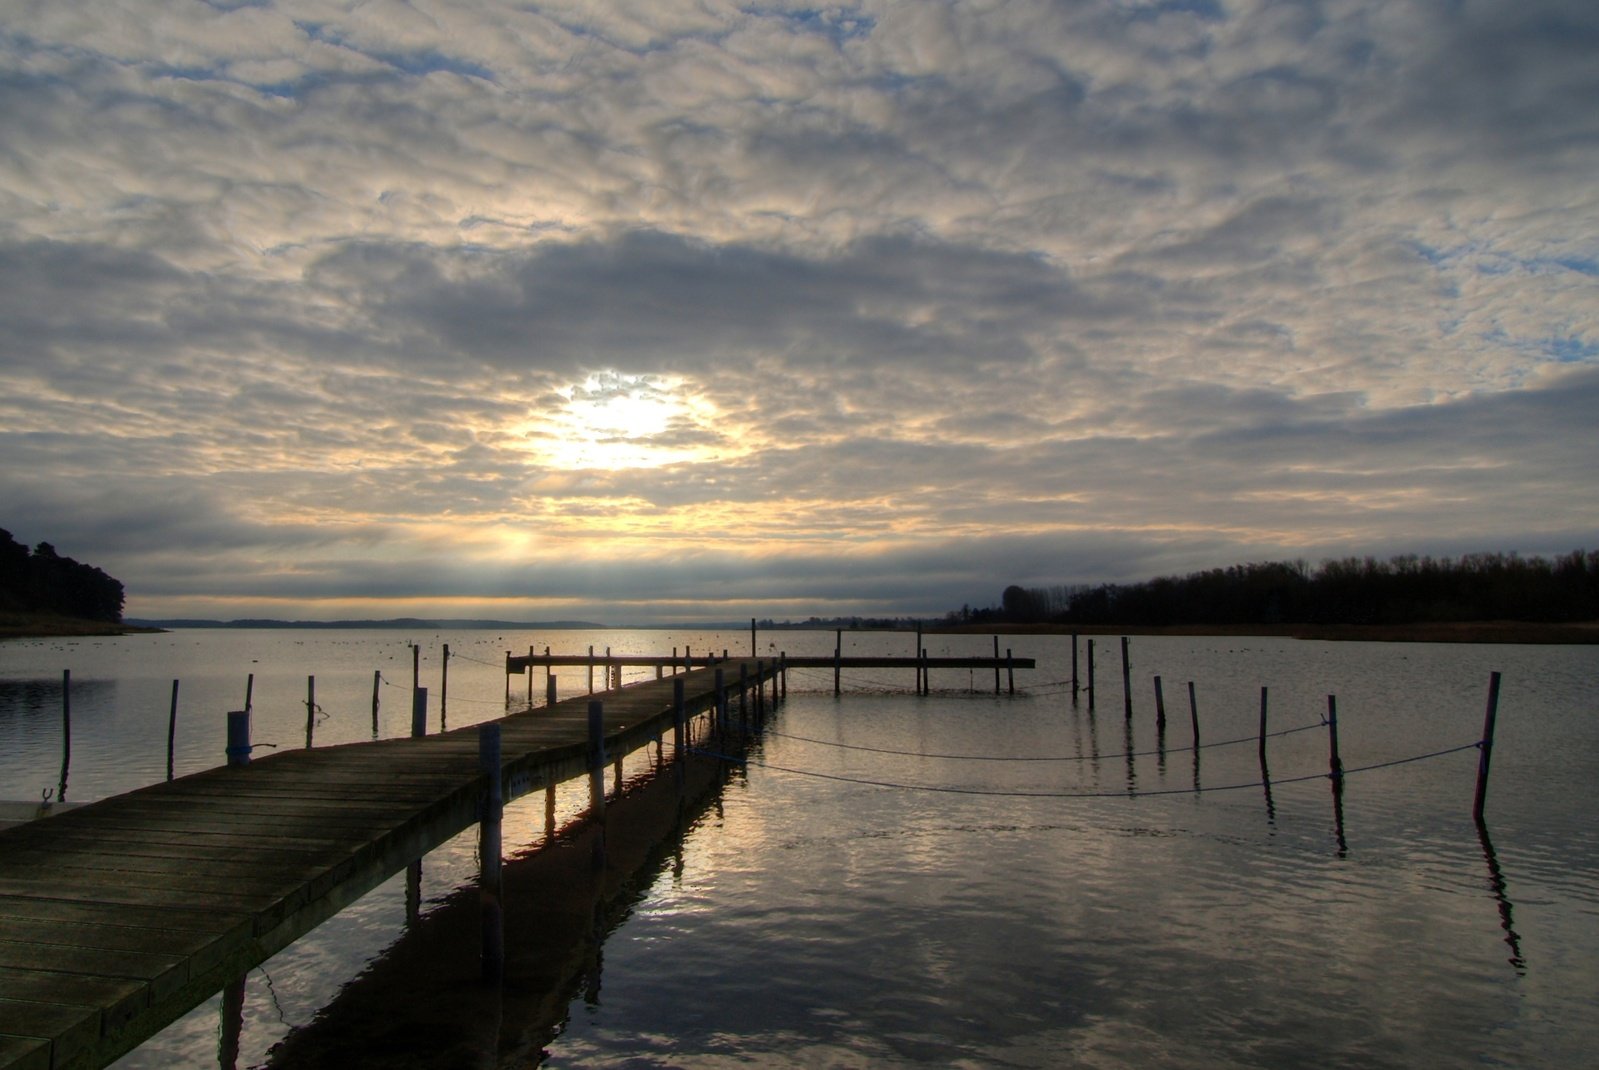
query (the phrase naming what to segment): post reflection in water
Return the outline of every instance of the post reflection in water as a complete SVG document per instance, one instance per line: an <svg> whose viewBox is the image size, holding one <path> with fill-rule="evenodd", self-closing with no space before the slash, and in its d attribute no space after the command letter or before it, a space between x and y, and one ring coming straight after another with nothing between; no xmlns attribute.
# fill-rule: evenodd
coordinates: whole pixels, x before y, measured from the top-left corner
<svg viewBox="0 0 1599 1070"><path fill-rule="evenodd" d="M1525 974L1527 965L1521 949L1521 939L1514 927L1512 904L1507 893L1507 883L1499 862L1485 823L1477 822L1477 831L1489 874L1489 885L1496 901L1500 918L1500 925L1505 934L1504 941L1512 951L1508 961L1519 974Z"/></svg>
<svg viewBox="0 0 1599 1070"><path fill-rule="evenodd" d="M236 1070L240 1051L245 995L246 973L241 973L223 989L218 1037L218 1070Z"/></svg>
<svg viewBox="0 0 1599 1070"><path fill-rule="evenodd" d="M574 998L594 1007L600 1001L604 942L625 920L661 873L682 880L685 831L719 802L730 777L725 762L685 754L686 784L681 789L674 775L653 776L631 786L608 805L603 828L594 820L568 825L506 859L501 870L499 905L504 942L499 983L484 983L481 966L481 899L476 888L465 885L439 900L313 1018L272 1048L270 1065L303 1068L369 1065L383 1052L403 1053L406 1066L537 1065L544 1045L561 1033ZM606 841L600 869L591 868L600 836Z"/></svg>

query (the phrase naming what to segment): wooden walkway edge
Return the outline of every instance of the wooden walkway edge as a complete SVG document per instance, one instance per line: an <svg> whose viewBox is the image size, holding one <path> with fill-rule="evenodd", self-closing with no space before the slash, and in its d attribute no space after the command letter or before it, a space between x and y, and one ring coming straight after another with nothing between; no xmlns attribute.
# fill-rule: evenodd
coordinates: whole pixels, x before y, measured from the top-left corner
<svg viewBox="0 0 1599 1070"><path fill-rule="evenodd" d="M221 767L100 801L39 821L0 830L0 1070L72 1070L105 1066L434 847L475 824L489 782L479 767L476 725L421 739L386 740L276 753L240 768ZM507 799L583 774L589 769L586 696L502 718L502 789ZM674 680L683 680L687 716L702 714L715 704L713 669L700 670L603 693L606 753L613 759L672 732ZM734 658L722 665L727 688L736 691L741 666L752 689L774 677L777 664Z"/></svg>

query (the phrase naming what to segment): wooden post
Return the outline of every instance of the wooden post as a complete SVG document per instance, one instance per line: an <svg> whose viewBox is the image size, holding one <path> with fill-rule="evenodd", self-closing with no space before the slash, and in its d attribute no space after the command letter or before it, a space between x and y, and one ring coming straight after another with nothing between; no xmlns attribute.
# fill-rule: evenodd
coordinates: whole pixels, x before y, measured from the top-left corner
<svg viewBox="0 0 1599 1070"><path fill-rule="evenodd" d="M503 979L504 957L504 925L501 872L503 800L502 761L502 733L500 724L491 722L479 725L479 766L486 779L480 826L480 874L481 974L485 981L496 984Z"/></svg>
<svg viewBox="0 0 1599 1070"><path fill-rule="evenodd" d="M923 627L919 620L916 625L916 654L917 658L916 673L917 694L925 694L925 665L926 652L923 646Z"/></svg>
<svg viewBox="0 0 1599 1070"><path fill-rule="evenodd" d="M1200 736L1195 685L1193 681L1188 681L1187 686L1190 703L1193 743L1196 759L1200 746Z"/></svg>
<svg viewBox="0 0 1599 1070"><path fill-rule="evenodd" d="M927 664L929 655L926 647L920 648L920 662L919 664L921 685L921 693L925 695L930 695L930 671Z"/></svg>
<svg viewBox="0 0 1599 1070"><path fill-rule="evenodd" d="M1153 678L1156 707L1156 720L1157 734L1163 737L1166 727L1166 716L1164 704L1162 676L1156 674Z"/></svg>
<svg viewBox="0 0 1599 1070"><path fill-rule="evenodd" d="M57 801L64 801L67 787L71 752L71 704L70 700L71 680L71 673L69 669L63 671L62 717L63 723L63 755L58 788L56 797Z"/></svg>
<svg viewBox="0 0 1599 1070"><path fill-rule="evenodd" d="M413 689L420 686L419 670L420 652L420 648L419 644L412 643L411 647L413 655Z"/></svg>
<svg viewBox="0 0 1599 1070"><path fill-rule="evenodd" d="M413 690L411 738L423 738L426 734L427 688L418 687Z"/></svg>
<svg viewBox="0 0 1599 1070"><path fill-rule="evenodd" d="M780 651L779 656L779 676L781 692L780 697L781 701L786 701L787 668L786 657L786 651Z"/></svg>
<svg viewBox="0 0 1599 1070"><path fill-rule="evenodd" d="M1268 694L1268 686L1262 685L1260 692L1259 721L1258 756L1263 781L1269 781L1267 761Z"/></svg>
<svg viewBox="0 0 1599 1070"><path fill-rule="evenodd" d="M680 795L684 789L686 781L686 737L686 715L683 680L678 678L673 680L673 728L675 776Z"/></svg>
<svg viewBox="0 0 1599 1070"><path fill-rule="evenodd" d="M305 747L309 750L313 745L313 739L316 707L315 698L315 675L308 675L306 704L307 708L306 733Z"/></svg>
<svg viewBox="0 0 1599 1070"><path fill-rule="evenodd" d="M441 732L447 730L447 694L448 666L450 658L450 649L448 643L442 645L440 713ZM532 677L532 667L531 662L527 667L527 674L530 686Z"/></svg>
<svg viewBox="0 0 1599 1070"><path fill-rule="evenodd" d="M752 618L750 623L751 635L751 658L758 657L757 632L757 623L756 618Z"/></svg>
<svg viewBox="0 0 1599 1070"><path fill-rule="evenodd" d="M527 705L531 706L533 695L533 660L535 656L535 646L530 644L528 651L528 661L526 666L527 682Z"/></svg>
<svg viewBox="0 0 1599 1070"><path fill-rule="evenodd" d="M1501 672L1493 671L1490 678L1490 685L1486 708L1483 735L1479 745L1479 764L1473 809L1473 818L1480 827L1484 824L1484 811L1493 743L1494 739L1501 680Z"/></svg>
<svg viewBox="0 0 1599 1070"><path fill-rule="evenodd" d="M1329 733L1329 759L1330 775L1336 787L1341 785L1343 773L1338 740L1336 699L1335 695L1328 695L1328 709L1327 722Z"/></svg>
<svg viewBox="0 0 1599 1070"><path fill-rule="evenodd" d="M381 670L374 670L371 707L372 713L372 738L377 739L379 732L380 687L381 683ZM509 674L507 674L507 687L508 689Z"/></svg>
<svg viewBox="0 0 1599 1070"><path fill-rule="evenodd" d="M512 655L511 651L507 650L506 655L505 688L505 704L508 709L511 702L510 659Z"/></svg>
<svg viewBox="0 0 1599 1070"><path fill-rule="evenodd" d="M587 693L591 696L594 692L594 665L593 661L594 655L594 648L592 644L588 646L588 652L586 664L587 672Z"/></svg>
<svg viewBox="0 0 1599 1070"><path fill-rule="evenodd" d="M169 716L169 725L167 755L167 781L174 780L174 766L175 734L177 715L179 684L179 680L173 679Z"/></svg>
<svg viewBox="0 0 1599 1070"><path fill-rule="evenodd" d="M251 716L248 710L227 712L227 743L226 748L227 764L231 767L241 767L249 763L251 752Z"/></svg>
<svg viewBox="0 0 1599 1070"><path fill-rule="evenodd" d="M247 713L253 711L253 690L254 674L250 673L247 677L247 684L244 708Z"/></svg>
<svg viewBox="0 0 1599 1070"><path fill-rule="evenodd" d="M227 983L222 992L217 1059L219 1070L236 1070L240 1053L247 974L242 972Z"/></svg>
<svg viewBox="0 0 1599 1070"><path fill-rule="evenodd" d="M679 670L678 663L678 656L677 647L672 647L672 674L676 676Z"/></svg>
<svg viewBox="0 0 1599 1070"><path fill-rule="evenodd" d="M1079 634L1074 631L1071 635L1072 653L1072 699L1074 706L1077 702L1079 690Z"/></svg>
<svg viewBox="0 0 1599 1070"><path fill-rule="evenodd" d="M1006 664L1008 687L1008 693L1014 695L1015 691L1014 674L1014 661L1011 648L1006 648Z"/></svg>
<svg viewBox="0 0 1599 1070"><path fill-rule="evenodd" d="M841 692L841 631L836 631L835 636L833 693L836 698Z"/></svg>
<svg viewBox="0 0 1599 1070"><path fill-rule="evenodd" d="M998 635L993 635L993 653L995 662L994 675L995 679L994 686L994 692L997 696L1000 692L999 640Z"/></svg>
<svg viewBox="0 0 1599 1070"><path fill-rule="evenodd" d="M1132 700L1130 680L1129 640L1127 636L1120 636L1121 660L1124 694L1124 714L1126 719L1130 721L1132 717Z"/></svg>
<svg viewBox="0 0 1599 1070"><path fill-rule="evenodd" d="M1095 641L1091 637L1087 642L1087 680L1088 708L1090 712L1094 712L1096 708L1095 671Z"/></svg>
<svg viewBox="0 0 1599 1070"><path fill-rule="evenodd" d="M558 689L557 678L554 674L547 676L546 687L546 707L553 707L557 702Z"/></svg>

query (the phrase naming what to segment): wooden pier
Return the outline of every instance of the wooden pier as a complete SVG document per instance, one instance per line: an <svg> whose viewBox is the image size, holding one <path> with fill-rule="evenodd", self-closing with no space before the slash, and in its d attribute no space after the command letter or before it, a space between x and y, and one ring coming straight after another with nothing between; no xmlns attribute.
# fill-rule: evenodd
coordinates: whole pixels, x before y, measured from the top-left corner
<svg viewBox="0 0 1599 1070"><path fill-rule="evenodd" d="M480 762L479 725L435 735L281 752L238 766L224 766L88 804L64 813L0 830L0 1070L69 1070L104 1067L441 843L480 822L492 782ZM669 658L609 657L610 664L656 666L657 678L601 692L603 752L608 762L674 734L680 717L674 688L683 686L681 715L688 720L716 710L718 676L724 686L723 710L776 701L786 668L914 668L921 687L930 668L994 668L1032 668L1030 658L843 658L717 660ZM596 777L588 695L505 716L500 726L499 794L506 800L586 774ZM604 657L521 658L521 672L540 665L606 664ZM755 695L741 703L741 684Z"/></svg>

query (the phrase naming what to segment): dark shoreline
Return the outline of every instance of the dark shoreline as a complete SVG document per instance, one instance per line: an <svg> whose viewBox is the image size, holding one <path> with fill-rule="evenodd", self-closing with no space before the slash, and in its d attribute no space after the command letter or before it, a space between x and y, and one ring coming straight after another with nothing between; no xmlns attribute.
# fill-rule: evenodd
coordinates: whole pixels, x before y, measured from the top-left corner
<svg viewBox="0 0 1599 1070"><path fill-rule="evenodd" d="M133 634L148 634L161 633L164 629L129 625L119 622L96 621L39 614L12 613L0 615L0 639L61 638L113 636Z"/></svg>
<svg viewBox="0 0 1599 1070"><path fill-rule="evenodd" d="M1599 645L1599 622L1559 623L1504 621L1467 622L1354 625L1289 624L1187 625L1161 626L1125 625L999 624L940 626L927 631L967 634L1134 635L1281 637L1307 640L1334 641L1563 645Z"/></svg>

